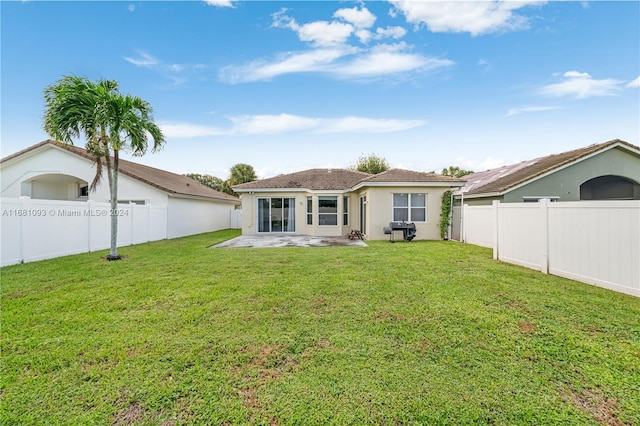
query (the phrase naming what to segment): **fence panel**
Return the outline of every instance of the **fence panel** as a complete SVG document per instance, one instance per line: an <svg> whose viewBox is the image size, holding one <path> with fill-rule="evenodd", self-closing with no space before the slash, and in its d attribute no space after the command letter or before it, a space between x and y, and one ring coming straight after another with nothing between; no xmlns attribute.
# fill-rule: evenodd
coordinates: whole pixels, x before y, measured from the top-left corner
<svg viewBox="0 0 640 426"><path fill-rule="evenodd" d="M19 198L2 198L0 266L4 266L105 249L110 247L110 204L91 201L86 202L31 199L27 197ZM118 246L122 246L167 238L167 206L120 204L117 209L118 219Z"/></svg>
<svg viewBox="0 0 640 426"><path fill-rule="evenodd" d="M537 203L496 203L490 215L487 207L465 206L462 229L468 243L490 247L486 240L488 229L495 229L492 239L495 258L508 262L640 297L640 201L591 201L550 203L547 199Z"/></svg>
<svg viewBox="0 0 640 426"><path fill-rule="evenodd" d="M464 241L471 244L491 248L493 247L494 235L494 206L465 206L464 221Z"/></svg>
<svg viewBox="0 0 640 426"><path fill-rule="evenodd" d="M241 229L242 227L242 210L240 209L235 209L230 211L230 228L233 229Z"/></svg>
<svg viewBox="0 0 640 426"><path fill-rule="evenodd" d="M640 203L621 201L613 201L601 202L596 201L576 203L549 203L549 273L597 285L619 291L634 290L640 297Z"/></svg>
<svg viewBox="0 0 640 426"><path fill-rule="evenodd" d="M540 260L543 253L543 227L541 209L537 204L519 203L499 204L498 211L498 259L530 268L541 270Z"/></svg>
<svg viewBox="0 0 640 426"><path fill-rule="evenodd" d="M2 199L2 205L0 249L1 266L10 265L22 262L22 224L23 204L21 199Z"/></svg>

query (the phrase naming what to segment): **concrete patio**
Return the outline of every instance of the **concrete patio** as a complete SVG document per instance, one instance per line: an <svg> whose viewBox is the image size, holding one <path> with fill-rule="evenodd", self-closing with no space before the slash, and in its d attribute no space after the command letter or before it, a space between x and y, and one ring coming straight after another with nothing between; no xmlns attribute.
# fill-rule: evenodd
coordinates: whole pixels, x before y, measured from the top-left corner
<svg viewBox="0 0 640 426"><path fill-rule="evenodd" d="M213 246L213 248L245 248L252 247L257 248L280 247L318 247L341 246L356 246L365 247L368 245L362 240L358 239L352 240L346 237L332 237L312 236L290 235L262 235L258 236L240 236Z"/></svg>

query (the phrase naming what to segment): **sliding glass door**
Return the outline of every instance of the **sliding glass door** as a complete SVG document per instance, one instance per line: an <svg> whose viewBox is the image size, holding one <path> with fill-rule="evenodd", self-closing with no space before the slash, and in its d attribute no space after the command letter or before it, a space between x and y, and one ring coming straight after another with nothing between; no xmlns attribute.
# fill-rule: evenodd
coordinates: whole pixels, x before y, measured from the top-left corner
<svg viewBox="0 0 640 426"><path fill-rule="evenodd" d="M295 232L295 198L258 198L258 232Z"/></svg>

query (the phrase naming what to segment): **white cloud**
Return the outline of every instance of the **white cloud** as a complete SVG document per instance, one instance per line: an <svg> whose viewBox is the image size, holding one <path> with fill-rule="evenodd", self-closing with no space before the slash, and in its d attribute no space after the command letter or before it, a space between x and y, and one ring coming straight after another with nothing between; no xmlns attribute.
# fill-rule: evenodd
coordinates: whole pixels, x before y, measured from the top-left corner
<svg viewBox="0 0 640 426"><path fill-rule="evenodd" d="M231 124L225 128L188 123L170 122L159 122L159 126L167 138L185 138L206 137L226 135L270 135L304 131L323 134L329 133L333 134L340 133L383 133L398 132L425 125L425 121L421 120L401 119L383 119L351 116L347 117L337 118L307 117L283 113L272 115L243 115L227 117Z"/></svg>
<svg viewBox="0 0 640 426"><path fill-rule="evenodd" d="M371 46L354 45L349 43L351 36L357 37L361 43L366 44L373 40L392 39L399 39L405 36L407 32L402 26L389 26L372 31L366 28L371 28L377 19L367 8L340 8L333 14L334 21L317 21L301 24L288 14L288 10L284 7L272 15L272 27L293 30L300 40L311 45L310 50L277 55L271 59L264 58L241 65L230 65L220 70L219 76L222 81L234 84L238 83L270 80L276 76L294 73L318 72L341 78L376 78L410 72L427 71L452 65L452 60L433 58L411 52L412 47L403 42L392 44L375 44Z"/></svg>
<svg viewBox="0 0 640 426"><path fill-rule="evenodd" d="M547 111L560 109L560 106L522 106L524 107L510 108L506 115L507 117L521 114L526 113Z"/></svg>
<svg viewBox="0 0 640 426"><path fill-rule="evenodd" d="M335 12L333 16L336 18L340 18L352 24L358 29L364 29L372 27L376 20L376 17L368 9L364 8L359 9L356 7L350 9L348 8L340 9Z"/></svg>
<svg viewBox="0 0 640 426"><path fill-rule="evenodd" d="M639 77L625 85L626 88L640 88L640 75Z"/></svg>
<svg viewBox="0 0 640 426"><path fill-rule="evenodd" d="M178 85L184 83L187 79L184 74L191 72L196 72L205 69L205 66L201 64L175 64L166 63L160 60L148 53L140 50L136 50L137 57L124 57L123 59L132 64L138 67L151 69L164 77L170 79L174 85Z"/></svg>
<svg viewBox="0 0 640 426"><path fill-rule="evenodd" d="M587 73L583 73L576 71L568 71L563 74L564 81L543 86L539 89L539 93L543 95L557 97L569 96L578 99L584 99L599 96L614 96L621 88L622 82L618 80L610 79L595 80Z"/></svg>
<svg viewBox="0 0 640 426"><path fill-rule="evenodd" d="M128 57L124 57L125 60L136 66L143 67L151 67L155 66L159 64L159 60L151 55L143 51L137 50L138 57L136 58Z"/></svg>
<svg viewBox="0 0 640 426"><path fill-rule="evenodd" d="M343 48L338 48L334 49L319 49L306 52L292 53L281 55L272 61L260 60L247 64L239 66L230 65L220 70L220 79L225 82L234 84L238 83L269 80L280 75L295 73L326 71L331 64L338 59L353 52L351 49Z"/></svg>
<svg viewBox="0 0 640 426"><path fill-rule="evenodd" d="M431 32L467 32L475 36L494 32L519 30L528 28L529 23L526 17L515 13L515 11L527 6L544 4L544 1L495 1L491 0L479 1L421 1L411 0L407 1L391 0L395 8L404 14L408 22L418 25L425 24Z"/></svg>
<svg viewBox="0 0 640 426"><path fill-rule="evenodd" d="M407 32L403 27L395 26L388 26L385 28L377 28L376 31L375 39L379 39L390 38L397 39L401 38L405 36Z"/></svg>
<svg viewBox="0 0 640 426"><path fill-rule="evenodd" d="M315 46L322 47L326 47L344 44L354 31L354 27L350 24L334 21L330 22L326 21L317 21L301 25L296 22L294 18L287 15L284 8L272 15L273 21L272 26L278 28L287 28L292 30L298 34L298 38L302 41L311 43Z"/></svg>
<svg viewBox="0 0 640 426"><path fill-rule="evenodd" d="M238 0L203 0L206 4L211 6L218 7L226 7L235 8L234 3Z"/></svg>
<svg viewBox="0 0 640 426"><path fill-rule="evenodd" d="M255 135L264 134L276 134L311 129L318 126L320 119L314 118L310 118L288 114L281 114L277 115L246 115L231 117L230 118L234 125L232 131L233 134Z"/></svg>
<svg viewBox="0 0 640 426"><path fill-rule="evenodd" d="M133 4L129 4L127 8L128 11L130 12L134 12L135 10L135 5Z"/></svg>
<svg viewBox="0 0 640 426"><path fill-rule="evenodd" d="M335 72L343 76L352 77L371 77L388 75L417 70L432 70L453 65L452 61L444 59L427 58L421 55L401 52L406 47L403 42L396 45L378 45L368 53L359 56L349 63L335 68Z"/></svg>
<svg viewBox="0 0 640 426"><path fill-rule="evenodd" d="M318 21L302 25L296 30L301 41L310 42L315 46L324 47L333 46L346 43L347 39L350 37L354 30L353 25L337 22Z"/></svg>

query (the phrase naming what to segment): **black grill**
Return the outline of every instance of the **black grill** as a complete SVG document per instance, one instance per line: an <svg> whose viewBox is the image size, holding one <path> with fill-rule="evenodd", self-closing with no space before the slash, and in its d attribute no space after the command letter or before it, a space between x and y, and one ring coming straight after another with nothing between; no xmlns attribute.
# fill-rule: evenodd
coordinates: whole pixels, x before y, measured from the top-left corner
<svg viewBox="0 0 640 426"><path fill-rule="evenodd" d="M406 241L410 241L414 239L416 235L416 227L414 223L408 223L404 222L390 222L388 227L384 227L384 233L390 235L390 241L393 242L394 240L394 231L403 231L403 239Z"/></svg>

